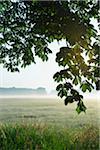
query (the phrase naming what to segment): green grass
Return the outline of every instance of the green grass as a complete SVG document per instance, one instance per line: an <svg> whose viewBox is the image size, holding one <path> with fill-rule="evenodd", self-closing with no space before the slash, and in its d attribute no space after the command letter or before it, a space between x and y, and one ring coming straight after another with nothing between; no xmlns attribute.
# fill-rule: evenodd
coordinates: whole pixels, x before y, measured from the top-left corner
<svg viewBox="0 0 100 150"><path fill-rule="evenodd" d="M55 126L39 124L29 125L19 124L21 125L15 124L11 125L5 125L1 126L0 131L0 150L99 150L99 140L98 142L99 136L98 130L96 127L90 126L85 126L85 127L75 131L75 130L73 131L66 128L59 128Z"/></svg>
<svg viewBox="0 0 100 150"><path fill-rule="evenodd" d="M76 104L75 103L67 106L68 107L64 106L63 101L59 99L43 98L45 99L39 98L34 98L36 99L28 98L21 99L15 98L10 98L4 99L0 99L0 150L99 150L99 103L95 100L86 100L84 101L88 109L87 110L86 114L82 112L79 116L75 111Z"/></svg>

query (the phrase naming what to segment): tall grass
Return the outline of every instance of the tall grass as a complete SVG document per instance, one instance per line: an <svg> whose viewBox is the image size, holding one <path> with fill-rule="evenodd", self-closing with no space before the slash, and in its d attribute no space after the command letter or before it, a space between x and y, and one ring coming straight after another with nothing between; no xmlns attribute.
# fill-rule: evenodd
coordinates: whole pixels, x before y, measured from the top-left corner
<svg viewBox="0 0 100 150"><path fill-rule="evenodd" d="M99 150L99 133L97 128L93 126L92 126L81 128L77 130L66 128L62 128L50 125L40 124L36 123L38 124L28 125L21 124L9 125L11 124L0 125L0 150Z"/></svg>

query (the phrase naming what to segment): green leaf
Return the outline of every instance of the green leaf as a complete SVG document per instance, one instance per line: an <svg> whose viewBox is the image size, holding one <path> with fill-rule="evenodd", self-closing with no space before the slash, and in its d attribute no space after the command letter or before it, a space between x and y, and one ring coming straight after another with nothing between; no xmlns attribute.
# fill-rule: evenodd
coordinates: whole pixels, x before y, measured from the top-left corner
<svg viewBox="0 0 100 150"><path fill-rule="evenodd" d="M64 85L60 84L56 87L57 92L58 91L62 88L64 87L62 86Z"/></svg>
<svg viewBox="0 0 100 150"><path fill-rule="evenodd" d="M83 92L86 92L88 90L90 93L93 88L94 88L93 85L86 80L86 82L81 84L80 88L81 88Z"/></svg>
<svg viewBox="0 0 100 150"><path fill-rule="evenodd" d="M68 90L72 88L73 87L71 83L70 82L66 82L64 85L64 87Z"/></svg>
<svg viewBox="0 0 100 150"><path fill-rule="evenodd" d="M68 100L66 98L64 101L65 106L66 105L68 105Z"/></svg>
<svg viewBox="0 0 100 150"><path fill-rule="evenodd" d="M82 84L81 87L83 92L86 92L87 88L87 84Z"/></svg>
<svg viewBox="0 0 100 150"><path fill-rule="evenodd" d="M81 111L79 106L77 106L76 110L79 115L82 111Z"/></svg>
<svg viewBox="0 0 100 150"><path fill-rule="evenodd" d="M63 79L60 73L58 71L56 74L55 73L53 77L56 82L64 81L63 80Z"/></svg>
<svg viewBox="0 0 100 150"><path fill-rule="evenodd" d="M83 102L84 101L79 101L77 105L77 106L76 110L79 115L82 111L85 112L86 112L86 108L87 109Z"/></svg>
<svg viewBox="0 0 100 150"><path fill-rule="evenodd" d="M78 85L78 80L76 76L73 81L73 84Z"/></svg>
<svg viewBox="0 0 100 150"><path fill-rule="evenodd" d="M79 92L73 89L71 89L71 93L73 96L78 95L79 95Z"/></svg>

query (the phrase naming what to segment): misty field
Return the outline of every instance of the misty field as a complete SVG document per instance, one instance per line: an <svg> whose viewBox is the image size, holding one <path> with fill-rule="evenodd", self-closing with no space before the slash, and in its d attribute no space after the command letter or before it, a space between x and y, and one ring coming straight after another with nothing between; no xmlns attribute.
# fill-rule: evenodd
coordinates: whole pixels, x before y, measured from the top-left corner
<svg viewBox="0 0 100 150"><path fill-rule="evenodd" d="M48 124L46 123L57 125L65 126L70 127L74 127L81 126L85 124L90 124L97 125L99 122L99 103L97 100L93 100L87 99L89 100L84 100L84 102L86 105L87 109L86 113L81 113L79 116L75 110L76 106L76 104L70 104L67 106L66 107L63 103L63 100L55 98L47 98L43 97L45 98L1 98L0 101L0 122L3 123L12 123L16 122L20 123L24 122L31 123L38 122L36 121L43 123L41 122Z"/></svg>
<svg viewBox="0 0 100 150"><path fill-rule="evenodd" d="M99 150L99 119L100 121L99 112L99 108L100 104L97 100L91 99L84 100L85 105L86 103L87 109L86 113L81 113L79 116L75 110L76 106L76 104L72 104L64 107L63 100L56 98L0 98L0 150L55 150Z"/></svg>

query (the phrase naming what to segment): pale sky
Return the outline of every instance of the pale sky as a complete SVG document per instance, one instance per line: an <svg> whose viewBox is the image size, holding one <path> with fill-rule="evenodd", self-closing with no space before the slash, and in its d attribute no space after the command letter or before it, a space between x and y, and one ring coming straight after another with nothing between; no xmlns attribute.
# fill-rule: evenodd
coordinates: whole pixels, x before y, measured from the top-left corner
<svg viewBox="0 0 100 150"><path fill-rule="evenodd" d="M59 43L55 41L49 45L49 48L51 48L53 52L52 54L49 54L49 60L46 62L42 62L42 60L41 59L37 57L36 60L36 64L31 64L33 65L28 66L24 69L20 69L20 73L13 73L9 72L1 66L0 67L0 87L19 87L30 88L45 87L49 93L52 89L55 89L57 84L54 82L53 77L54 73L55 73L60 69L61 69L55 61L56 54L60 47L62 46L66 46L66 43L64 41L60 42Z"/></svg>

